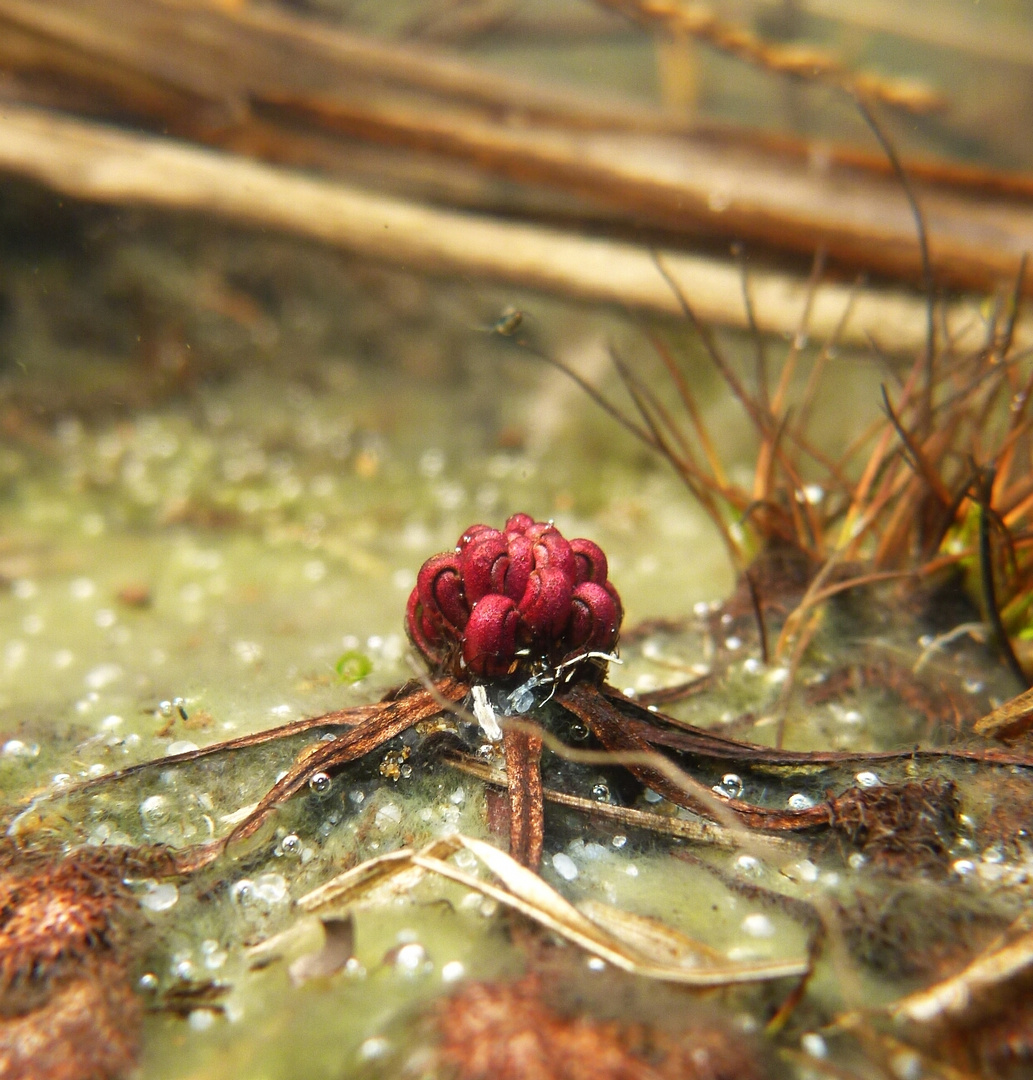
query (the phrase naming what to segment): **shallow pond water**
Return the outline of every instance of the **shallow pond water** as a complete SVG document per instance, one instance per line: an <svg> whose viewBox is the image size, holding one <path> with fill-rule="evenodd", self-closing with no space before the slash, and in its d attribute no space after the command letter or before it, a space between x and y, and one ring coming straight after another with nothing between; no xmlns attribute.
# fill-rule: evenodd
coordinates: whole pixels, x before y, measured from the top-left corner
<svg viewBox="0 0 1033 1080"><path fill-rule="evenodd" d="M282 243L143 223L109 246L100 266L33 253L41 284L22 284L19 330L7 338L0 615L0 782L7 804L31 805L11 825L21 842L189 846L225 832L312 740L311 734L190 764L157 764L113 784L77 789L108 772L334 709L370 702L414 673L401 617L418 568L428 555L452 547L464 526L524 511L604 546L626 607L626 627L661 620L630 641L610 681L639 694L709 671L716 649L725 657L721 688L681 705L684 719L768 743L786 667L759 662L755 644L712 624L734 583L721 542L674 476L565 380L486 329L508 303L526 308L532 333L587 376L613 386L605 343L637 341L615 314L377 270ZM430 1074L426 1009L471 981L517 978L535 954L495 900L431 876L401 895L367 899L353 910L354 954L343 970L297 984L291 962L318 949L328 931L293 903L347 866L456 833L490 839L487 786L412 745L413 759L384 751L292 801L256 839L191 879L129 878L142 921L131 974L151 1013L145 1023L140 1077L344 1077L366 1072ZM759 1033L789 990L780 982L702 995L626 976L573 946L549 946L570 1007L675 1026L710 1025L756 1042L762 1067L811 1075L831 1051L817 1029L845 1005L879 1006L923 981L928 969L893 953L922 910L996 930L1022 903L1030 856L1020 847L983 851L976 818L988 808L980 770L942 765L842 769L834 787L947 775L968 787L950 864L931 877L881 879L857 851L795 843L754 850L698 847L560 809L549 810L542 879L573 902L594 901L664 922L735 963L801 959L814 939L808 910L839 912L842 953L819 966L798 1017L766 1047ZM927 718L862 687L856 700L796 708L787 729L787 746L866 750L938 737ZM867 645L917 656L920 627L866 611L843 614L803 671L810 680ZM737 774L708 766L700 778L757 803L808 805L825 798L827 775ZM667 325L688 351L690 370L733 470L749 467L750 434L683 330ZM850 357L832 366L832 394L847 406L821 418L828 443L877 410L876 376ZM977 648L959 657L977 713L1008 681ZM53 327L72 308L92 331L87 348ZM134 292L151 298L135 312L136 342L116 301ZM193 285L221 298L217 316L195 307ZM849 1043L837 1060L874 1076ZM638 790L626 801L657 810L658 797ZM864 914L888 896L882 922ZM606 775L578 775L593 792Z"/></svg>

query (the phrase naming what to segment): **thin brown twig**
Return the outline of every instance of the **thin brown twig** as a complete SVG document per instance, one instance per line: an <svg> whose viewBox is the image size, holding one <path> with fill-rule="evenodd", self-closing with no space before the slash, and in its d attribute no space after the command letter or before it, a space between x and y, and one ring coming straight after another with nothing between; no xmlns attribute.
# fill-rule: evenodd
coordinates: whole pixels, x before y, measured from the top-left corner
<svg viewBox="0 0 1033 1080"><path fill-rule="evenodd" d="M876 116L869 102L862 93L852 92L856 105L884 151L907 199L911 209L919 244L923 282L926 295L927 315L924 363L925 375L922 397L922 413L919 430L924 433L931 421L935 380L936 346L935 303L935 283L925 218L910 178L903 165L895 146Z"/></svg>
<svg viewBox="0 0 1033 1080"><path fill-rule="evenodd" d="M810 46L772 44L763 40L745 28L723 20L705 3L674 0L595 0L600 6L616 11L640 23L661 27L676 37L690 37L759 68L778 74L837 86L909 112L924 113L941 109L946 102L942 94L916 82L892 79L869 72L857 73L851 71L833 53Z"/></svg>

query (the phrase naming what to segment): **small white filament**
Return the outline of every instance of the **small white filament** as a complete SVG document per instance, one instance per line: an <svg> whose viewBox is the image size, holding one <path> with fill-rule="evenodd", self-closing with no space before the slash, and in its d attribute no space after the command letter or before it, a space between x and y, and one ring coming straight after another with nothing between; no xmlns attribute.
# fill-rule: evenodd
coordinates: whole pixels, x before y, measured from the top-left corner
<svg viewBox="0 0 1033 1080"><path fill-rule="evenodd" d="M488 700L485 688L481 685L476 685L472 687L473 707L473 713L486 737L492 742L497 742L502 739L503 733L495 714L494 710Z"/></svg>

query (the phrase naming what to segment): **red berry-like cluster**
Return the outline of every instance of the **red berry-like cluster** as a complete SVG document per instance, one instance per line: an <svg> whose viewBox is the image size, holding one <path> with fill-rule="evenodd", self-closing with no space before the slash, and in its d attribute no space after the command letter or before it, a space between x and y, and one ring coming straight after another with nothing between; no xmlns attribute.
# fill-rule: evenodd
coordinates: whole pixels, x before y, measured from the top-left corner
<svg viewBox="0 0 1033 1080"><path fill-rule="evenodd" d="M524 659L557 664L579 653L614 649L623 613L618 593L609 582L606 556L596 544L583 538L567 541L551 523L535 522L529 515L516 514L507 521L503 532L482 524L471 526L461 537L454 552L433 556L423 564L407 607L406 626L411 641L432 668L462 674L463 668L477 676L499 677L514 673Z"/></svg>

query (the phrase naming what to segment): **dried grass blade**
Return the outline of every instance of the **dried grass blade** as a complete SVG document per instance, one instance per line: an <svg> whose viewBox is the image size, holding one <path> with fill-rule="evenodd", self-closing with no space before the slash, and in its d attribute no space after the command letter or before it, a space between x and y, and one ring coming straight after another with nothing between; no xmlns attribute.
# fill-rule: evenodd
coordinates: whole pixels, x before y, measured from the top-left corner
<svg viewBox="0 0 1033 1080"><path fill-rule="evenodd" d="M426 872L413 864L414 849L405 848L372 858L348 870L299 898L296 903L301 910L311 912L333 905L340 908L369 902L375 891L382 896L384 884L392 883L391 893L404 896ZM436 842L423 849L423 853L445 859L459 847L452 837Z"/></svg>
<svg viewBox="0 0 1033 1080"><path fill-rule="evenodd" d="M823 249L819 248L814 255L808 281L805 302L782 369L771 406L771 416L777 416L782 412L800 353L802 344L806 339L816 294L824 270L825 254Z"/></svg>
<svg viewBox="0 0 1033 1080"><path fill-rule="evenodd" d="M648 332L649 338L678 391L679 397L687 413L708 465L716 482L722 490L728 490L730 486L719 455L715 448L709 432L703 420L695 399L681 370L664 341L656 333Z"/></svg>
<svg viewBox="0 0 1033 1080"><path fill-rule="evenodd" d="M555 357L536 349L522 341L517 343L530 355L556 369L568 377L613 419L624 428L645 444L659 451L661 449L651 432L641 426L614 404L593 385L576 371Z"/></svg>
<svg viewBox="0 0 1033 1080"><path fill-rule="evenodd" d="M1015 940L984 952L960 972L922 991L907 996L891 1007L891 1014L895 1019L920 1024L927 1024L979 1015L990 999L1006 994L1009 985L1027 977L1033 966L1033 932L1027 931Z"/></svg>
<svg viewBox="0 0 1033 1080"><path fill-rule="evenodd" d="M672 291L686 317L705 348L715 366L754 423L759 433L764 434L769 426L769 415L753 399L737 376L719 347L709 327L702 322L693 309L681 286L668 269L664 257L654 249L653 254L654 263Z"/></svg>
<svg viewBox="0 0 1033 1080"><path fill-rule="evenodd" d="M710 952L703 946L674 948L676 938L654 928L650 939L652 955L642 953L595 922L571 904L539 877L490 844L466 836L456 836L457 842L471 853L504 884L502 888L468 874L437 858L420 853L413 857L413 863L497 900L616 967L636 975L703 988L800 976L808 971L808 962L794 960L745 965L720 963L704 966L699 962ZM670 960L660 959L661 942L665 942ZM640 940L648 940L644 928L639 926L636 931Z"/></svg>
<svg viewBox="0 0 1033 1080"><path fill-rule="evenodd" d="M581 901L577 906L595 925L641 955L657 963L696 967L715 967L725 963L725 957L717 950L655 919L625 911L606 903L589 898Z"/></svg>

